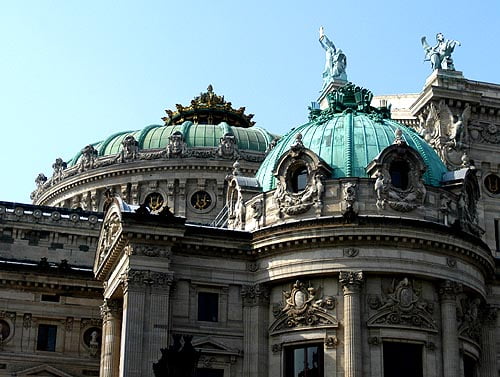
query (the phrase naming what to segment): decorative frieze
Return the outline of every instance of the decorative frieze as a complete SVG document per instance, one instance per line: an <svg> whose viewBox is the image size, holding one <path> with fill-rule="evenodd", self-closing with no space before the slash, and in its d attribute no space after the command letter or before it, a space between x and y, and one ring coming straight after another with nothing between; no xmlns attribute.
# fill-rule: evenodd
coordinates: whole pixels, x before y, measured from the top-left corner
<svg viewBox="0 0 500 377"><path fill-rule="evenodd" d="M173 281L173 273L168 273L146 270L139 270L129 269L126 273L122 274L120 278L123 288L125 292L131 288L139 288L152 287L169 288Z"/></svg>

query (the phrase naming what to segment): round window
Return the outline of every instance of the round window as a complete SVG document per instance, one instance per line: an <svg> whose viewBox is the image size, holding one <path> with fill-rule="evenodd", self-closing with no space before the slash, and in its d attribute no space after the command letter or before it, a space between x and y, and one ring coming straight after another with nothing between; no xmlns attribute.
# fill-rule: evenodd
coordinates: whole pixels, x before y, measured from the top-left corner
<svg viewBox="0 0 500 377"><path fill-rule="evenodd" d="M211 196L208 192L201 190L192 194L190 201L192 207L197 210L205 210L211 207L212 201L213 201Z"/></svg>
<svg viewBox="0 0 500 377"><path fill-rule="evenodd" d="M488 174L484 180L484 184L487 191L491 194L495 195L500 194L500 178L495 174Z"/></svg>
<svg viewBox="0 0 500 377"><path fill-rule="evenodd" d="M163 206L164 202L163 196L159 193L151 193L146 196L144 204L149 208L151 212L155 212L159 210Z"/></svg>

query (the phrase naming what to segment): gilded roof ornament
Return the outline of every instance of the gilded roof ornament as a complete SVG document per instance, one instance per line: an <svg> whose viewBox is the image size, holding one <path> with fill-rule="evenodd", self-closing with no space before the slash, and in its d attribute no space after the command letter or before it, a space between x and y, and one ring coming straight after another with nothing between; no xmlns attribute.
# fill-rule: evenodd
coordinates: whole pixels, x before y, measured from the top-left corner
<svg viewBox="0 0 500 377"><path fill-rule="evenodd" d="M247 128L252 127L255 123L252 119L254 114L245 114L245 107L241 107L237 109L233 108L232 103L225 100L223 96L217 95L213 90L213 86L209 85L206 92L202 93L191 101L189 106L184 106L180 104L176 104L176 111L166 109L167 116L162 118L166 125L172 125L181 124L186 121L191 121L194 123L217 124L222 122L226 122L232 126Z"/></svg>

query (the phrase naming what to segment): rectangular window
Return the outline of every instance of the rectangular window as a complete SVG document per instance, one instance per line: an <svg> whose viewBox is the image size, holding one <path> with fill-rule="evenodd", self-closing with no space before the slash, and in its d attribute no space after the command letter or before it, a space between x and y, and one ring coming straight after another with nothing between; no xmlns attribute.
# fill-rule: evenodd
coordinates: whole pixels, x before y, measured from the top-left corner
<svg viewBox="0 0 500 377"><path fill-rule="evenodd" d="M199 368L198 368L196 370L196 377L223 377L224 375L224 370L222 369Z"/></svg>
<svg viewBox="0 0 500 377"><path fill-rule="evenodd" d="M40 324L38 328L37 350L54 352L56 346L57 326L55 325Z"/></svg>
<svg viewBox="0 0 500 377"><path fill-rule="evenodd" d="M313 344L305 346L289 347L286 348L285 357L285 377L323 377L323 344L311 345Z"/></svg>
<svg viewBox="0 0 500 377"><path fill-rule="evenodd" d="M422 349L422 345L409 343L387 342L383 342L384 377L399 377L403 376L408 377L423 377Z"/></svg>
<svg viewBox="0 0 500 377"><path fill-rule="evenodd" d="M198 321L218 322L218 310L219 298L218 300L219 295L217 293L205 292L198 292Z"/></svg>

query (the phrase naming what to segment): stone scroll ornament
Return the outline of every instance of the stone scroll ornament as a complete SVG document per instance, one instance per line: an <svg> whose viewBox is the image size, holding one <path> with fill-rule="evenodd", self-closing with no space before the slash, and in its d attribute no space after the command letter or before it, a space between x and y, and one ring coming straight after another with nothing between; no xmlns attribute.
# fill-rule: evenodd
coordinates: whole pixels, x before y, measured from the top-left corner
<svg viewBox="0 0 500 377"><path fill-rule="evenodd" d="M331 296L318 297L316 289L311 286L307 287L301 281L297 280L292 286L290 291L283 292L283 301L279 308L276 308L275 313L276 319L270 327L270 333L280 332L299 327L338 327L338 320L330 313L335 308L336 302L335 298Z"/></svg>
<svg viewBox="0 0 500 377"><path fill-rule="evenodd" d="M437 331L437 326L433 317L434 309L433 305L425 300L421 296L421 289L416 288L415 284L406 277L399 281L393 279L390 291L383 295L372 295L368 296L368 305L371 309L376 311L368 320L368 327L414 327L433 332Z"/></svg>

